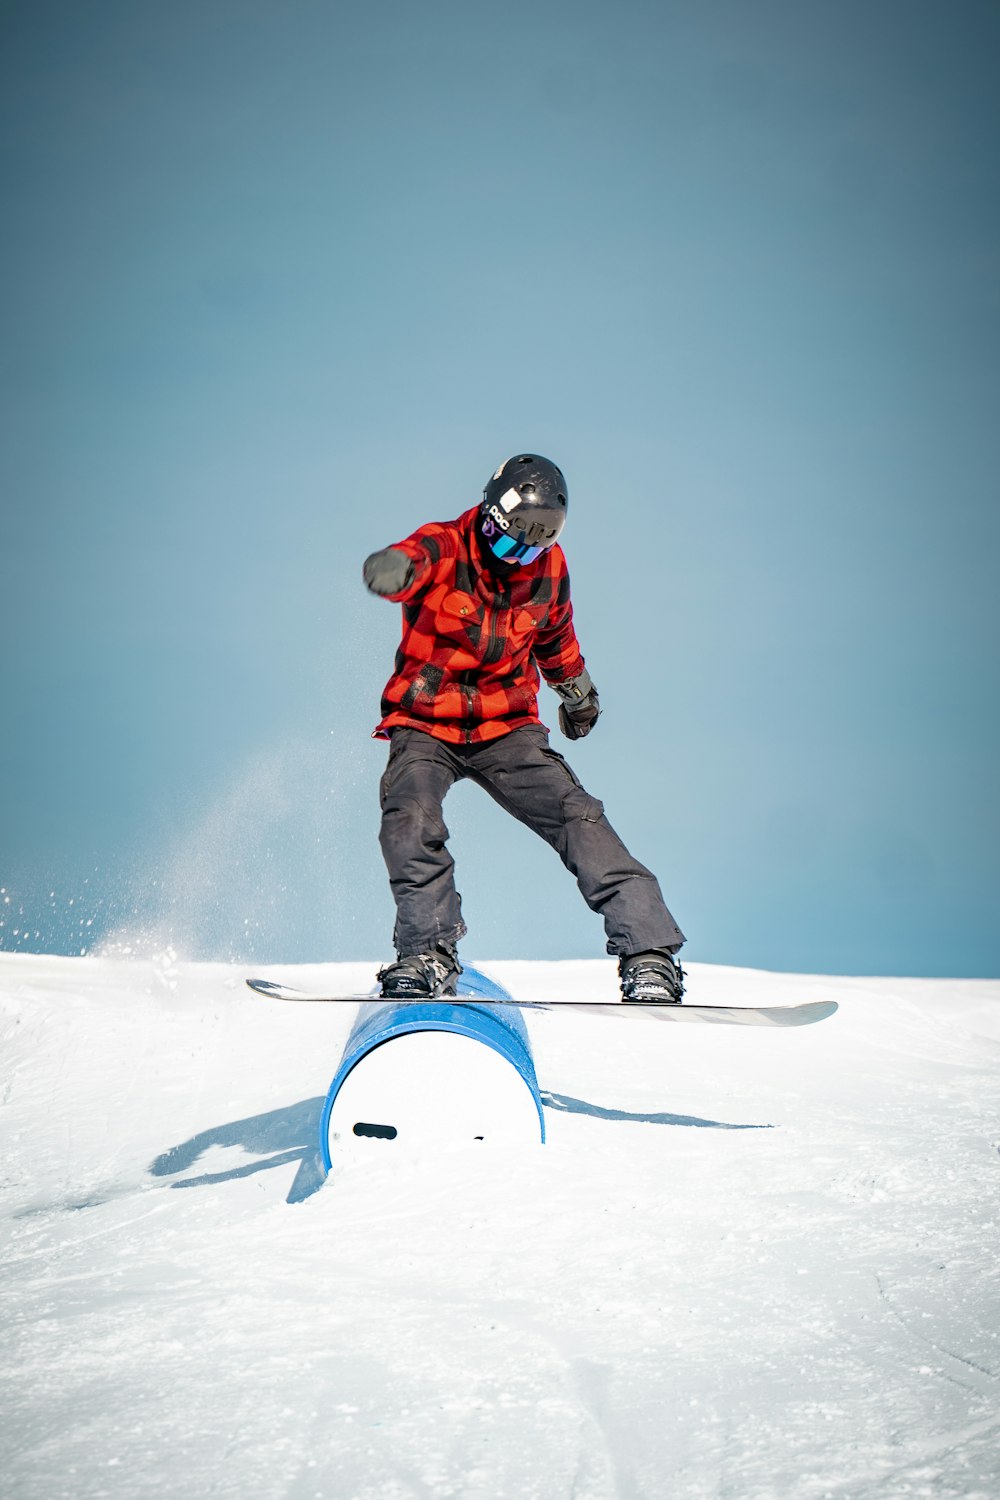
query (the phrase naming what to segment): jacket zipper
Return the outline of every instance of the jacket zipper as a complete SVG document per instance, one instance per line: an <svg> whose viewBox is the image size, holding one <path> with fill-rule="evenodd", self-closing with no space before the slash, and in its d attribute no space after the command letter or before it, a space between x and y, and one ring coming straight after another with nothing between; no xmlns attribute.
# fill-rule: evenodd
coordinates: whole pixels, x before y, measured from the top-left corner
<svg viewBox="0 0 1000 1500"><path fill-rule="evenodd" d="M497 628L497 623L500 606L496 607L486 604L490 614L490 624L486 651L483 658L484 666L493 666L499 658L499 649L501 641ZM498 579L496 585L497 591L502 601L502 607L509 609L510 603L506 581Z"/></svg>
<svg viewBox="0 0 1000 1500"><path fill-rule="evenodd" d="M498 609L492 605L491 601L487 601L486 606L490 619L486 650L482 659L484 667L494 665L494 654L499 658L500 637L497 630ZM468 726L465 730L465 743L469 746L473 741L473 727L475 723L473 708L474 689L470 683L463 683L462 688L466 698ZM508 587L505 581L498 579L495 587L509 609Z"/></svg>

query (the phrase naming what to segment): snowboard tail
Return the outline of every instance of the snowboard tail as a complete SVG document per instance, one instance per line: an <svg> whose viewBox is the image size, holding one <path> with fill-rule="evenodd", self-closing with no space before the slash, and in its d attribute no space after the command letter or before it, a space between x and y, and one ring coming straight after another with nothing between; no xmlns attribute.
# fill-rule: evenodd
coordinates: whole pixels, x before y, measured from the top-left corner
<svg viewBox="0 0 1000 1500"><path fill-rule="evenodd" d="M813 1001L794 1005L739 1007L682 1003L577 1001L527 1001L485 998L481 995L460 993L422 999L388 1000L384 1003L418 1006L426 1004L485 1007L509 1005L525 1010L553 1012L563 1010L591 1015L610 1015L687 1023L696 1022L758 1026L785 1027L812 1024L830 1016L839 1008L834 1001ZM284 1001L326 1004L352 1004L377 1003L384 998L372 993L331 995L301 991L269 980L249 978L246 982L250 989L263 996Z"/></svg>

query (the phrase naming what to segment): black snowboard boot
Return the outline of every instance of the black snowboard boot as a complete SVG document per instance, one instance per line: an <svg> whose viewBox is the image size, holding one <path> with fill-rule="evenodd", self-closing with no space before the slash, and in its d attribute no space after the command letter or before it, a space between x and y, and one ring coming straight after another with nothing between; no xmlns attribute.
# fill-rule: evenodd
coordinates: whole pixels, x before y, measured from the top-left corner
<svg viewBox="0 0 1000 1500"><path fill-rule="evenodd" d="M655 950L620 958L619 971L623 1003L666 1004L680 1003L684 992L684 971L667 950Z"/></svg>
<svg viewBox="0 0 1000 1500"><path fill-rule="evenodd" d="M463 972L455 948L449 944L441 943L427 951L411 955L400 956L395 963L389 965L379 971L377 977L381 985L381 996L388 999L427 999L455 994L458 976Z"/></svg>

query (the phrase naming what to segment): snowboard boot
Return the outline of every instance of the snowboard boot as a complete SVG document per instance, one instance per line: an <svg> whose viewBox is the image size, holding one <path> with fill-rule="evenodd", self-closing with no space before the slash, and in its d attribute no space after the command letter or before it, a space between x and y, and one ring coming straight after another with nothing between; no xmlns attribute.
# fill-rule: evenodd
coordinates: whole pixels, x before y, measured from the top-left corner
<svg viewBox="0 0 1000 1500"><path fill-rule="evenodd" d="M684 991L684 971L667 950L654 950L620 958L619 971L623 1003L664 1004L676 1004L681 1002Z"/></svg>
<svg viewBox="0 0 1000 1500"><path fill-rule="evenodd" d="M428 951L410 955L400 956L395 963L389 965L379 971L377 977L381 985L381 997L388 999L428 999L456 994L457 978L462 972L455 947L442 942Z"/></svg>

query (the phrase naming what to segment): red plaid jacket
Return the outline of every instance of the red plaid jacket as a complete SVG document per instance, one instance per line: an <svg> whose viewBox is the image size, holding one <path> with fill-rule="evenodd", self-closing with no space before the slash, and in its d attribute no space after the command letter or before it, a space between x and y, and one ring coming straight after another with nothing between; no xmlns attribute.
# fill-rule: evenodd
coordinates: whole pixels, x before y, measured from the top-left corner
<svg viewBox="0 0 1000 1500"><path fill-rule="evenodd" d="M574 631L569 578L564 555L557 543L530 565L517 567L502 581L483 565L473 528L478 506L451 522L427 524L394 546L411 558L416 567L410 586L389 598L402 604L403 632L393 674L383 692L380 722L373 735L383 738L396 726L421 729L452 744L482 743L539 721L537 697L541 673L550 684L575 678L585 666Z"/></svg>

